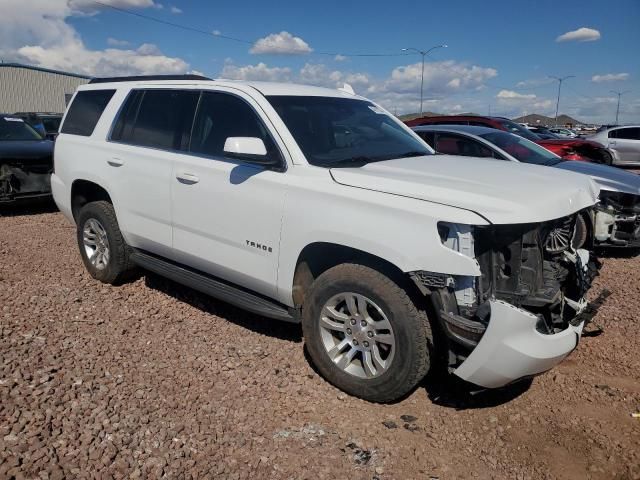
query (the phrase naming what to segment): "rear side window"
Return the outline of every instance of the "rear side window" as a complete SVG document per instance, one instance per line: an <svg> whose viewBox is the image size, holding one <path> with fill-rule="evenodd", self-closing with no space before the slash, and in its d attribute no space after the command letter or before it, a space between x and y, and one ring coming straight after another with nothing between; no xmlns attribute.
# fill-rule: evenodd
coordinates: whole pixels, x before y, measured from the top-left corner
<svg viewBox="0 0 640 480"><path fill-rule="evenodd" d="M640 140L640 128L634 128L625 128L614 130L608 133L610 138L614 138L634 140Z"/></svg>
<svg viewBox="0 0 640 480"><path fill-rule="evenodd" d="M437 150L439 153L464 156L477 157L493 157L493 153L490 149L478 142L460 135L444 133L439 133L437 137Z"/></svg>
<svg viewBox="0 0 640 480"><path fill-rule="evenodd" d="M112 140L124 143L167 150L186 150L188 146L191 127L200 93L199 91L169 89L171 90L154 89L152 90L133 90L127 99L118 117L111 136Z"/></svg>
<svg viewBox="0 0 640 480"><path fill-rule="evenodd" d="M95 127L103 112L116 90L84 90L77 93L70 107L60 133L84 136L91 136Z"/></svg>

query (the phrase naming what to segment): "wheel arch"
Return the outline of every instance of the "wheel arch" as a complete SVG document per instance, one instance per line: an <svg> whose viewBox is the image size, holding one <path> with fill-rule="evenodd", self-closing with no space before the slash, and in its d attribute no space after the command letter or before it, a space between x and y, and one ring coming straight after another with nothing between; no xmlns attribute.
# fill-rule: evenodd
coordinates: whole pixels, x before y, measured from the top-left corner
<svg viewBox="0 0 640 480"><path fill-rule="evenodd" d="M418 294L417 287L397 265L381 257L359 249L336 243L319 241L311 243L305 246L300 252L297 259L293 276L292 291L293 302L295 307L299 307L303 305L306 295L316 278L326 271L335 266L346 263L354 263L364 265L383 273L407 291L411 295Z"/></svg>
<svg viewBox="0 0 640 480"><path fill-rule="evenodd" d="M106 201L114 205L110 195L106 189L100 185L92 181L83 179L77 179L72 183L71 190L71 209L74 220L77 220L80 209L89 202L98 201Z"/></svg>

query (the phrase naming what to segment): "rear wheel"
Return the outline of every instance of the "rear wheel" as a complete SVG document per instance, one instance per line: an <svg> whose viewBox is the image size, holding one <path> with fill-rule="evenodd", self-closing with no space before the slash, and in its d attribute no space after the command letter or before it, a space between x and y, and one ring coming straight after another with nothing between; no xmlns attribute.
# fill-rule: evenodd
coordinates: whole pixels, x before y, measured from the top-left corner
<svg viewBox="0 0 640 480"><path fill-rule="evenodd" d="M135 269L129 258L130 250L121 234L113 207L108 201L96 201L87 204L81 208L77 220L77 240L84 265L93 278L105 283L114 284L120 283L131 275Z"/></svg>
<svg viewBox="0 0 640 480"><path fill-rule="evenodd" d="M331 383L350 394L374 402L386 402L396 400L411 391L429 370L432 347L432 336L429 322L424 311L419 310L404 290L385 275L369 267L353 264L344 264L332 268L320 275L313 284L305 302L303 310L303 329L306 345L311 358L322 375Z"/></svg>

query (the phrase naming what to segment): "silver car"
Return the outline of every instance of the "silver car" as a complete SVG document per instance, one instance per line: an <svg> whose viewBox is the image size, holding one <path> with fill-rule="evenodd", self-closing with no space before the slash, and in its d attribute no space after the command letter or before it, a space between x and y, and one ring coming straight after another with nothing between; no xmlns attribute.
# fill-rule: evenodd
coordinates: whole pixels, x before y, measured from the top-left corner
<svg viewBox="0 0 640 480"><path fill-rule="evenodd" d="M609 149L613 157L613 165L640 165L640 126L636 125L618 126L604 129L587 138L601 144L605 147Z"/></svg>
<svg viewBox="0 0 640 480"><path fill-rule="evenodd" d="M599 203L590 214L579 217L573 244L575 248L595 246L640 247L640 175L605 165L581 161L567 161L533 142L511 133L481 126L439 125L414 127L414 131L439 153L520 162L563 169L590 176L600 186Z"/></svg>

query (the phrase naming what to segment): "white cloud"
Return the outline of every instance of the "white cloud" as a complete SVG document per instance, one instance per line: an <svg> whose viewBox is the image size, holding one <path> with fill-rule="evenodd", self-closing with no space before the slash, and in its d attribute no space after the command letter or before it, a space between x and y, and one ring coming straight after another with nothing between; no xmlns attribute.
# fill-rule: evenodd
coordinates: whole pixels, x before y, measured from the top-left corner
<svg viewBox="0 0 640 480"><path fill-rule="evenodd" d="M212 33L213 35L218 36L222 34L222 32L221 31L216 29L217 30L213 30Z"/></svg>
<svg viewBox="0 0 640 480"><path fill-rule="evenodd" d="M555 81L554 79L546 77L548 78L537 78L521 81L516 84L516 87L520 88L535 87L547 85Z"/></svg>
<svg viewBox="0 0 640 480"><path fill-rule="evenodd" d="M67 20L71 16L79 14L83 15L98 13L88 11L78 13L78 9L87 7L89 2L82 0L74 0L70 4L65 0L11 0L11 8L4 9L0 21L0 56L5 59L45 67L96 76L139 74L183 73L189 69L189 64L179 58L165 56L156 46L146 44L137 49L108 48L104 50L92 50L87 48L76 30ZM129 8L148 7L156 5L152 0L107 0L110 5ZM113 39L109 46L115 47Z"/></svg>
<svg viewBox="0 0 640 480"><path fill-rule="evenodd" d="M349 58L343 55L338 54L334 56L334 61L339 62L345 61Z"/></svg>
<svg viewBox="0 0 640 480"><path fill-rule="evenodd" d="M454 93L481 88L485 81L496 76L498 72L494 69L461 63L453 61L443 61L425 63L424 78L424 91L426 96L437 94ZM416 63L409 65L397 67L391 72L391 76L380 86L376 87L376 91L391 91L401 93L409 93L413 95L420 89L422 63Z"/></svg>
<svg viewBox="0 0 640 480"><path fill-rule="evenodd" d="M567 32L561 35L556 38L556 42L575 41L583 42L600 40L601 36L599 31L595 29L585 27L581 27L576 30Z"/></svg>
<svg viewBox="0 0 640 480"><path fill-rule="evenodd" d="M270 67L261 62L256 65L237 66L227 62L224 66L220 76L223 78L238 80L267 81L287 82L291 80L292 73L290 68Z"/></svg>
<svg viewBox="0 0 640 480"><path fill-rule="evenodd" d="M118 47L126 47L130 45L130 42L126 41L127 40L122 40L110 37L107 39L107 43L109 46Z"/></svg>
<svg viewBox="0 0 640 480"><path fill-rule="evenodd" d="M610 74L596 75L592 76L592 82L599 83L604 82L619 81L623 81L628 79L630 75L627 73L608 73Z"/></svg>
<svg viewBox="0 0 640 480"><path fill-rule="evenodd" d="M311 53L313 50L302 38L294 36L288 32L282 31L283 32L271 34L266 37L257 40L250 50L251 54L268 54L291 55L297 55Z"/></svg>
<svg viewBox="0 0 640 480"><path fill-rule="evenodd" d="M172 14L182 14L183 12L183 10L177 7L173 6L171 6L170 10Z"/></svg>
<svg viewBox="0 0 640 480"><path fill-rule="evenodd" d="M152 0L100 0L100 3L117 8L131 9L155 7L156 8L162 8L162 5L156 3ZM105 7L90 0L68 0L67 4L72 11L77 12L94 15L99 10L104 9ZM60 3L59 1L53 0L49 3Z"/></svg>
<svg viewBox="0 0 640 480"><path fill-rule="evenodd" d="M501 90L496 96L496 98L504 100L532 100L536 98L536 94L522 94L514 91L508 90Z"/></svg>

